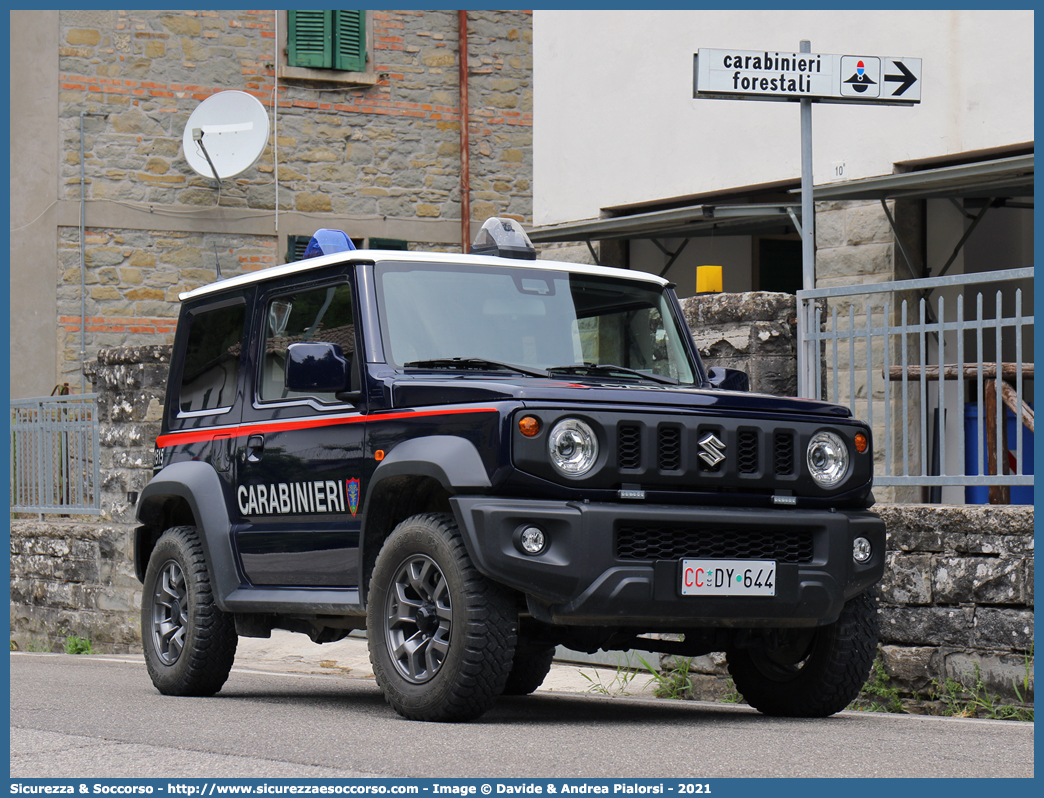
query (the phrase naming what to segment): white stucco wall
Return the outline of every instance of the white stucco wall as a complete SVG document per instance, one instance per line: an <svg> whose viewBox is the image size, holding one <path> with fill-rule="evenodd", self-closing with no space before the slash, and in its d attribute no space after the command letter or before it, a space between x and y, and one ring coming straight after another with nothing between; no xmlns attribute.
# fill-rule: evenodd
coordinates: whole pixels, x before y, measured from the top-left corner
<svg viewBox="0 0 1044 798"><path fill-rule="evenodd" d="M893 164L1033 141L1033 11L553 11L534 12L534 223L538 225L597 217L601 208L716 192L736 187L796 179L800 177L799 114L797 103L692 99L692 56L700 48L797 52L801 39L810 39L812 52L917 57L923 60L922 102L914 108L816 104L813 111L815 183L828 182L834 163L845 162L847 179L893 173Z"/></svg>

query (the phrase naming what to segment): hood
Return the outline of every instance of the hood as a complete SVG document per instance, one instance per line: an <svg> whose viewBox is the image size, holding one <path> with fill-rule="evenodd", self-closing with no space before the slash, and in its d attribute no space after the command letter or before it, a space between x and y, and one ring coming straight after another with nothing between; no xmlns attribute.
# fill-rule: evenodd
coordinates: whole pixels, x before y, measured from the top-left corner
<svg viewBox="0 0 1044 798"><path fill-rule="evenodd" d="M751 413L786 413L851 418L850 408L828 402L753 393L652 384L632 384L613 381L538 378L466 375L442 376L397 374L388 381L393 407L406 407L503 401L568 403L572 404L652 406L665 409L731 411Z"/></svg>

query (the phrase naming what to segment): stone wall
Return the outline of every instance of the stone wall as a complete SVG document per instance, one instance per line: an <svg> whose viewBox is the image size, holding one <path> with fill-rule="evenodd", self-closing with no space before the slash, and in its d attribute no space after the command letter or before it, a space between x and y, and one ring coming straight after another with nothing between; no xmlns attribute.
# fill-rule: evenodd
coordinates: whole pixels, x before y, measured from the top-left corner
<svg viewBox="0 0 1044 798"><path fill-rule="evenodd" d="M968 682L978 664L986 690L1009 699L1016 697L1011 684L1022 684L1027 655L1033 648L1034 611L1033 580L1034 570L1033 507L1011 506L880 505L876 508L888 527L888 564L880 591L882 659L886 672L907 695L927 692L934 681L951 677Z"/></svg>
<svg viewBox="0 0 1044 798"><path fill-rule="evenodd" d="M286 11L95 11L68 9L59 12L58 124L60 131L59 203L80 201L81 121L85 199L86 358L81 359L79 231L71 217L58 230L57 382L79 383L80 369L104 347L171 343L178 293L214 281L218 262L224 278L285 262L288 235L310 235L323 225L345 229L354 237L406 239L411 249L459 249L459 220L448 238L424 238L432 224L460 219L460 108L457 11L371 11L372 55L364 81L276 78L276 36L286 37ZM471 219L477 223L499 214L527 222L532 219L532 25L529 11L468 11L468 53ZM222 183L220 197L213 180L193 173L182 154L182 135L188 118L201 101L224 89L248 92L270 110L278 95L278 119L270 119L269 142L255 165ZM147 213L149 230L96 222L103 215L113 219L116 207L130 220L134 211ZM275 223L277 170L280 222Z"/></svg>
<svg viewBox="0 0 1044 798"><path fill-rule="evenodd" d="M224 278L282 263L282 254L276 251L276 238L267 236L229 235L161 230L103 230L87 228L85 239L87 341L89 352L150 342L171 343L179 310L178 294L216 280L218 259ZM79 229L64 227L59 229L58 252L58 345L64 364L62 381L77 382L79 366L80 332L80 270Z"/></svg>
<svg viewBox="0 0 1044 798"><path fill-rule="evenodd" d="M924 250L923 201L889 201L888 205L912 264L907 263L879 200L819 202L816 206L816 288L825 288L894 281L923 276L921 258ZM836 361L831 346L823 346L823 398L851 407L856 418L869 419L868 397L872 397L875 410L873 430L875 440L883 443L875 447L875 461L883 469L886 460L884 414L885 403L889 402L891 417L907 424L910 444L905 453L895 427L888 439L892 463L908 458L911 473L921 473L919 392L912 392L908 414L903 413L901 384L886 381L880 367L884 360L884 341L877 339L871 356L876 368L868 372L865 340L857 342L852 353L844 340L838 345ZM915 323L919 296L914 292L896 292L868 297L856 296L821 302L822 320L827 326L836 310L838 329L846 333L854 323L857 330L865 330L869 311L873 328L900 324L902 300L909 302L909 323ZM875 492L881 501L918 502L928 497L923 488L907 486L880 486ZM894 335L888 343L890 364L902 363L903 352L898 338ZM905 355L909 364L920 363L916 336L909 336ZM831 368L838 368L839 380L835 386ZM889 317L885 319L885 299L891 303ZM856 308L854 317L849 314L852 304Z"/></svg>
<svg viewBox="0 0 1044 798"><path fill-rule="evenodd" d="M142 589L134 574L133 555L134 504L127 494L141 491L151 477L154 443L159 433L170 354L170 346L143 346L102 351L88 371L98 398L101 516L96 520L50 516L46 521L13 519L10 536L11 577L10 636L21 649L60 650L67 634L90 639L94 653L140 651L139 615Z"/></svg>
<svg viewBox="0 0 1044 798"><path fill-rule="evenodd" d="M738 369L748 373L751 391L782 396L797 396L796 296L790 294L763 292L747 292L736 294L715 294L699 295L681 300L684 316L705 365Z"/></svg>
<svg viewBox="0 0 1044 798"><path fill-rule="evenodd" d="M89 373L94 391L98 392L101 511L101 519L118 524L135 524L134 506L128 494L141 492L151 477L156 438L160 432L171 349L168 344L102 350Z"/></svg>
<svg viewBox="0 0 1044 798"><path fill-rule="evenodd" d="M886 677L885 686L896 689L905 708L915 712L926 712L933 704L933 694L949 678L974 686L977 670L985 691L1005 702L1033 701L1033 507L910 505L875 505L887 526L887 562L884 578L879 585L880 661ZM726 696L730 688L723 654L694 658L690 664L694 697L714 700ZM677 658L664 658L663 668L677 667ZM1022 687L1029 663L1029 690Z"/></svg>
<svg viewBox="0 0 1044 798"><path fill-rule="evenodd" d="M88 520L76 521L49 517L46 521L12 520L10 536L10 640L21 650L61 652L66 637L73 635L90 640L93 653L141 652L140 623L141 586L134 575L131 526Z"/></svg>

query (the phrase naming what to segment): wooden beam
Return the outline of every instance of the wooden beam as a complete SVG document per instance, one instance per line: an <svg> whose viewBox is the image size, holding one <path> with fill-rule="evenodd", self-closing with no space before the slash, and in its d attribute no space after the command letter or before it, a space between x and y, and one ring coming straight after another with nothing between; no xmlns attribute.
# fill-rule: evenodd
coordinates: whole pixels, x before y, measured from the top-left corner
<svg viewBox="0 0 1044 798"><path fill-rule="evenodd" d="M992 475L1002 474L1006 471L1007 438L1006 433L1006 424L1002 424L999 432L996 421L998 401L998 386L996 380L989 380L985 382L984 401L984 413L985 445L987 449L987 474ZM990 505L1010 505L1010 487L1006 485L990 485L988 493ZM1002 440L1003 459L998 463L997 449L998 431Z"/></svg>
<svg viewBox="0 0 1044 798"><path fill-rule="evenodd" d="M1002 399L1004 403L1011 411L1017 415L1019 414L1017 399L1017 394L1014 388L1006 382L1002 382ZM1034 431L1034 410L1023 400L1021 411L1021 422L1032 434Z"/></svg>
<svg viewBox="0 0 1044 798"><path fill-rule="evenodd" d="M907 380L918 381L923 378L928 381L939 381L939 366L926 366L913 365L909 366L891 366L886 377L891 381L902 381L905 373ZM942 367L945 380L974 379L978 377L978 365L966 363L963 367L956 364L947 364ZM1018 363L1003 362L1001 366L1002 378L1006 380L1016 379L1018 375ZM985 361L982 365L982 375L984 379L997 379L997 363ZM1022 379L1034 379L1034 363L1022 363Z"/></svg>

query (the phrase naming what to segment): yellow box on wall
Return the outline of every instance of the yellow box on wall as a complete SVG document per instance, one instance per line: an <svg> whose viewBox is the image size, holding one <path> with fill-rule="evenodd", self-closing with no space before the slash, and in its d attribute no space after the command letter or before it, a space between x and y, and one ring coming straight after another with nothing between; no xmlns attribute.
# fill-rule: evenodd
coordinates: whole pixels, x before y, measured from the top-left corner
<svg viewBox="0 0 1044 798"><path fill-rule="evenodd" d="M697 267L696 284L696 289L697 293L718 293L722 292L722 267L714 265L703 265Z"/></svg>

